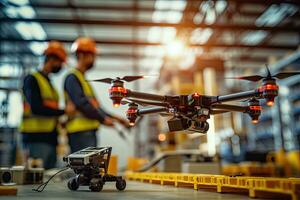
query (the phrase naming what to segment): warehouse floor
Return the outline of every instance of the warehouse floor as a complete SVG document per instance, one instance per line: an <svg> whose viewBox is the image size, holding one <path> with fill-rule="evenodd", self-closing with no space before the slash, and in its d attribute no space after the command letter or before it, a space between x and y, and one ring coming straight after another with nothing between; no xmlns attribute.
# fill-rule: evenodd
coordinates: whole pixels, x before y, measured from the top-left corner
<svg viewBox="0 0 300 200"><path fill-rule="evenodd" d="M24 200L45 200L62 199L66 200L71 199L103 200L115 199L130 200L141 200L170 199L174 200L176 199L180 200L185 199L203 199L207 200L212 199L224 200L245 199L251 199L247 195L231 194L221 194L214 192L204 191L202 190L196 191L191 188L178 188L171 186L162 186L154 184L140 183L138 182L128 181L126 190L122 192L118 192L115 188L114 183L107 183L104 187L102 192L98 193L88 191L86 187L78 188L81 190L75 192L71 191L70 192L66 186L66 183L50 183L42 193L32 191L33 185L21 186L17 186L19 188L17 197L14 196L10 197L0 197L0 199L13 200L13 199Z"/></svg>

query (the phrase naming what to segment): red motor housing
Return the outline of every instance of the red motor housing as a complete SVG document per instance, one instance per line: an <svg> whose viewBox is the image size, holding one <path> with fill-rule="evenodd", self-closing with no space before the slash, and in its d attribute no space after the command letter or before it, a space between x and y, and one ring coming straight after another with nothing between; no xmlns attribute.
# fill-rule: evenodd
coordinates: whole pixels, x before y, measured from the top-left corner
<svg viewBox="0 0 300 200"><path fill-rule="evenodd" d="M278 90L279 88L277 84L275 79L265 79L267 80L263 80L263 84L259 89L260 92L262 92L262 97L266 99L266 104L269 106L273 106L274 104L274 100L278 95Z"/></svg>
<svg viewBox="0 0 300 200"><path fill-rule="evenodd" d="M133 103L129 105L129 108L126 113L126 116L129 121L130 126L134 126L135 124L135 122L138 116L137 113L138 105Z"/></svg>
<svg viewBox="0 0 300 200"><path fill-rule="evenodd" d="M127 91L123 86L123 82L118 80L117 80L113 82L111 88L109 90L109 95L111 100L112 100L114 108L115 107L119 107L121 103L121 100L126 96L127 92Z"/></svg>
<svg viewBox="0 0 300 200"><path fill-rule="evenodd" d="M248 112L247 112L251 118L252 119L252 123L254 124L258 123L259 116L261 115L262 107L260 105L258 100L254 98L252 99L248 102Z"/></svg>

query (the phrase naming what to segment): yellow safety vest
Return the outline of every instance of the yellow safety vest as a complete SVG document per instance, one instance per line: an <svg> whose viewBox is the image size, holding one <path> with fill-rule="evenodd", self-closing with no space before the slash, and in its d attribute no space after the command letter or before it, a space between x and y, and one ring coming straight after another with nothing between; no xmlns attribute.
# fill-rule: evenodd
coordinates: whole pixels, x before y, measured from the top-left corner
<svg viewBox="0 0 300 200"><path fill-rule="evenodd" d="M78 110L77 109L75 116L69 118L66 124L66 129L69 134L78 132L95 130L99 128L100 124L98 120L88 118ZM90 84L85 80L84 76L79 70L75 69L70 72L70 73L75 75L78 79L82 87L84 93L87 97L92 105L97 109L99 108L99 104L97 100L93 90ZM65 95L66 105L70 103L74 104L73 103L70 99L66 91L65 90Z"/></svg>
<svg viewBox="0 0 300 200"><path fill-rule="evenodd" d="M50 133L56 128L57 124L57 117L53 117L45 116L34 114L32 112L29 104L26 99L24 95L23 96L23 107L24 109L22 122L19 129L23 133ZM59 99L58 93L57 92L54 87L52 87L50 82L39 72L35 72L31 74L34 76L37 81L40 91L43 103L43 105L49 107L49 108L58 109Z"/></svg>

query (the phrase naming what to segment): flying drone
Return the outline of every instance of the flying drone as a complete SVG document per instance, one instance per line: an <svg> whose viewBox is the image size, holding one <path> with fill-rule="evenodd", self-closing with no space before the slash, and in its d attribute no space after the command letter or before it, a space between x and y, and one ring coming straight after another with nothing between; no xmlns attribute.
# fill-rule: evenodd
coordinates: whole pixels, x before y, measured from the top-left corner
<svg viewBox="0 0 300 200"><path fill-rule="evenodd" d="M213 96L204 95L197 93L186 95L159 95L135 91L124 88L124 82L131 82L145 77L143 76L130 76L118 77L114 79L110 78L98 79L93 81L111 84L109 91L109 95L114 107L117 107L121 105L128 105L129 107L126 113L128 119L131 126L134 126L137 118L144 115L157 113L163 116L170 116L171 118L167 121L169 129L169 131L179 131L186 130L191 132L206 133L209 129L209 123L206 121L213 115L231 112L241 112L249 115L253 123L258 123L259 117L262 111L262 108L260 100L266 100L266 104L271 107L274 103L274 99L278 96L278 91L279 87L276 83L276 79L283 79L300 74L300 72L281 72L274 75L271 74L269 69L266 65L267 75L265 76L255 75L249 76L235 77L231 79L245 80L254 82L258 82L262 80L260 87L252 90L225 95ZM248 104L244 106L239 105L227 104L224 102L239 101L244 99Z"/></svg>

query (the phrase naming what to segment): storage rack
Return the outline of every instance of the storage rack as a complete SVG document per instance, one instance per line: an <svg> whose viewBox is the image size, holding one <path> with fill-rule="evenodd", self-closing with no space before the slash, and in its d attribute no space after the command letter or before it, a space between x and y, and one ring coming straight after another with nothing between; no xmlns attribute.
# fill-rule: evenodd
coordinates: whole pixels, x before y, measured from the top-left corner
<svg viewBox="0 0 300 200"><path fill-rule="evenodd" d="M276 104L271 108L263 105L263 112L260 118L260 122L255 125L247 123L248 135L248 139L252 143L248 145L252 148L249 150L262 150L266 151L284 149L287 151L295 150L299 150L300 136L300 124L299 126L300 118L300 80L299 76L295 76L282 81L278 81L280 89L278 98L276 100ZM280 71L298 71L300 67L300 50L270 66L269 67L273 75ZM264 69L260 71L264 74ZM245 121L249 121L247 118Z"/></svg>

